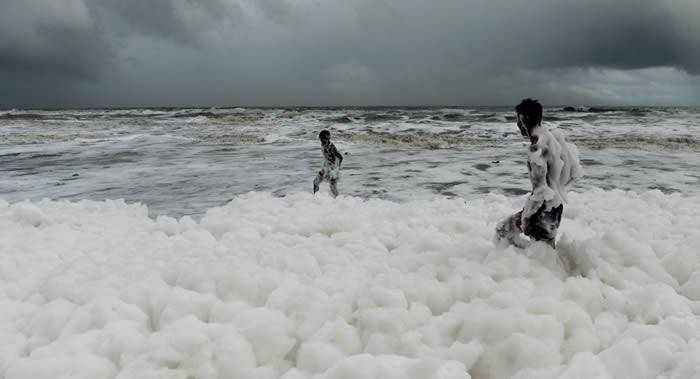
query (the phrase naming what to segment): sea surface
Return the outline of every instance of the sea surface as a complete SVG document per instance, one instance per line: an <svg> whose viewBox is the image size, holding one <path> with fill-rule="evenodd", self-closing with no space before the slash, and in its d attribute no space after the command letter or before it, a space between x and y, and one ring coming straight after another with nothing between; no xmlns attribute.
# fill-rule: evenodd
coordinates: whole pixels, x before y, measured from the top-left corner
<svg viewBox="0 0 700 379"><path fill-rule="evenodd" d="M366 198L382 198L400 202L438 197L476 199L490 192L522 197L529 189L525 160L527 143L516 131L514 109L493 107L391 108L186 108L58 110L0 110L0 198L10 202L48 198L53 200L120 199L147 204L152 215L199 216L209 208L223 205L239 194L255 191L282 196L312 189L312 179L320 167L322 157L317 135L323 128L331 131L333 141L345 156L339 188L342 194ZM586 176L569 189L581 192L594 187L645 192L654 188L666 193L699 194L700 187L700 108L585 108L558 107L545 109L545 125L562 129L569 140L578 146Z"/></svg>

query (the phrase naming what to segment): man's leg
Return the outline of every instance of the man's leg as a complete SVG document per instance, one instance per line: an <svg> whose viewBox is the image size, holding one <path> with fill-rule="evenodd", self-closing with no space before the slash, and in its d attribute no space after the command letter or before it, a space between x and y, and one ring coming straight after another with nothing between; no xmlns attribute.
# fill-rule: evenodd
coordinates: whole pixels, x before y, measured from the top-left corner
<svg viewBox="0 0 700 379"><path fill-rule="evenodd" d="M338 179L333 178L335 179L330 179L329 184L330 182L330 189L331 193L334 198L338 196L339 193L338 192L337 185Z"/></svg>
<svg viewBox="0 0 700 379"><path fill-rule="evenodd" d="M522 211L521 211L503 220L497 227L496 232L496 238L497 242L505 241L510 244L514 245L521 248L524 248L528 246L529 242L521 238L520 234L522 231L521 223Z"/></svg>
<svg viewBox="0 0 700 379"><path fill-rule="evenodd" d="M555 240L561 220L563 209L563 204L546 212L544 206L538 211L528 229L523 232L534 240L546 243L554 249L555 247Z"/></svg>
<svg viewBox="0 0 700 379"><path fill-rule="evenodd" d="M321 170L316 176L313 182L313 193L316 194L314 193L318 192L320 183L323 181L323 173Z"/></svg>

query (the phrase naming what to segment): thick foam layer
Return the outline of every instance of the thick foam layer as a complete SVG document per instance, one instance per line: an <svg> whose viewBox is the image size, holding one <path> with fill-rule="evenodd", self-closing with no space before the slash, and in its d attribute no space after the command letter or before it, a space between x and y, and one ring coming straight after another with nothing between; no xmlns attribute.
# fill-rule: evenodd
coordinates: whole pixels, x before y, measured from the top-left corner
<svg viewBox="0 0 700 379"><path fill-rule="evenodd" d="M280 198L259 192L238 197L224 207L209 209L201 221L165 217L149 218L146 206L115 201L52 202L0 204L0 378L188 377L205 378L471 378L690 377L700 375L700 276L698 268L700 237L700 198L650 192L644 194L594 191L569 195L559 241L561 260L546 246L534 245L529 251L496 248L491 241L496 222L522 206L523 200L493 195L469 203L459 200L412 201L401 204L386 201L298 194Z"/></svg>

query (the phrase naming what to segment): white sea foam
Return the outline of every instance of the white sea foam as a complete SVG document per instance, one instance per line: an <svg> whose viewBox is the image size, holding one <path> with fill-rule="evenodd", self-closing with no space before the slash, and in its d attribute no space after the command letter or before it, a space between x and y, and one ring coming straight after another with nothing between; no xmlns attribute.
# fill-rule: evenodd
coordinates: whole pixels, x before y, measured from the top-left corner
<svg viewBox="0 0 700 379"><path fill-rule="evenodd" d="M546 246L535 245L526 251L495 248L491 240L496 222L521 206L524 200L493 195L470 203L459 200L412 201L400 204L387 201L294 194L281 199L262 193L244 194L223 207L210 209L202 219L149 218L146 206L115 201L52 202L0 204L0 378L289 378L606 378L687 378L700 376L700 252L700 198L650 192L642 194L592 191L569 196L558 246L562 259Z"/></svg>

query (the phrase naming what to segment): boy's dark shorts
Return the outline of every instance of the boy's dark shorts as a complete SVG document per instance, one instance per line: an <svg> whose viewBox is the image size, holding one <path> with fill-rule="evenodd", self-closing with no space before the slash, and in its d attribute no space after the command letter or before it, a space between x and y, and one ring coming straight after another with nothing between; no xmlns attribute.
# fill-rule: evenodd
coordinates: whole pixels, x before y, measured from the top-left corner
<svg viewBox="0 0 700 379"><path fill-rule="evenodd" d="M561 220L563 209L563 205L560 205L546 212L546 206L542 205L535 214L531 217L526 230L523 230L523 233L528 236L537 241L553 242L556 236Z"/></svg>

